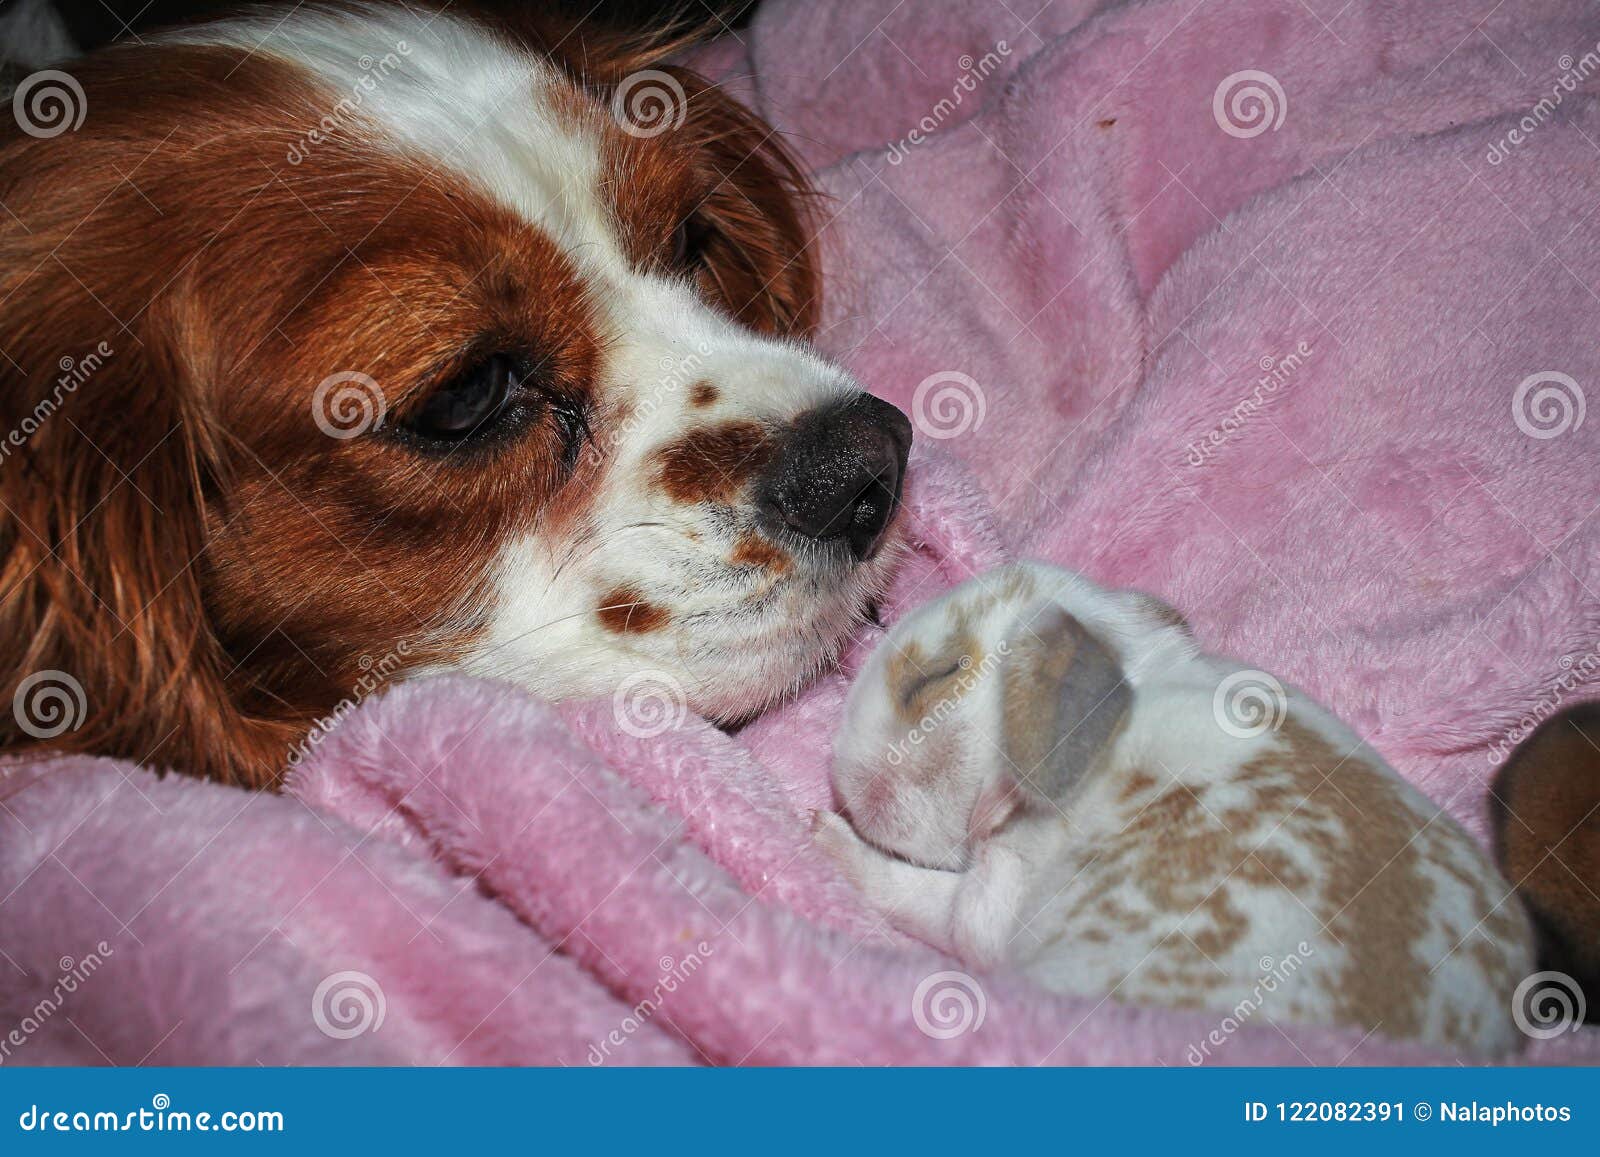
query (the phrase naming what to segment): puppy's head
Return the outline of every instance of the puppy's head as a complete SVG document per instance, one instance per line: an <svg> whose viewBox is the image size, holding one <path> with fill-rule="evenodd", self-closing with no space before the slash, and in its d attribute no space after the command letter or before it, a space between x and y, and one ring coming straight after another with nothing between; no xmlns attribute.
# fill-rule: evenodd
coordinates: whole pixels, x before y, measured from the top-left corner
<svg viewBox="0 0 1600 1157"><path fill-rule="evenodd" d="M834 781L841 804L860 834L882 848L931 867L959 868L966 862L974 843L990 835L1020 809L1056 809L1069 801L1077 784L1109 759L1143 675L1193 651L1187 629L1166 604L1137 592L1104 590L1074 574L1027 562L970 581L901 620L865 665L851 692L836 743Z"/></svg>
<svg viewBox="0 0 1600 1157"><path fill-rule="evenodd" d="M25 125L0 146L0 538L6 695L45 670L81 686L82 709L64 730L17 713L0 721L4 746L74 746L252 783L269 782L310 723L384 678L447 668L509 678L548 695L609 695L630 672L655 670L702 713L730 720L754 711L825 662L889 568L910 424L804 345L819 308L801 179L769 128L690 72L660 64L655 53L556 29L522 29L517 43L461 17L378 8L281 12L200 26L148 45L114 50L70 66L85 112L75 131Z"/></svg>

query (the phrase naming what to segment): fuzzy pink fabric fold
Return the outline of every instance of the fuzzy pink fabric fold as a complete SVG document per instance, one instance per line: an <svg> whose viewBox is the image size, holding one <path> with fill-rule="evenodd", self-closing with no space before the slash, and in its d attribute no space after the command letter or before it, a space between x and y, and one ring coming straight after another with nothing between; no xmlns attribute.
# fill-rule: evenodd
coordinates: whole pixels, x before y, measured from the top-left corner
<svg viewBox="0 0 1600 1157"><path fill-rule="evenodd" d="M1551 707L1590 697L1600 631L1600 431L1575 408L1600 376L1600 165L1600 71L1577 67L1600 40L1600 13L1580 2L1055 2L1029 21L997 3L767 0L752 28L699 57L794 140L830 194L826 349L913 416L920 433L907 507L915 547L884 609L887 618L1004 559L1031 554L1162 595L1187 614L1203 641L1309 688L1470 829L1482 835L1485 783L1510 742ZM510 688L453 678L401 686L365 705L332 733L280 797L254 796L95 759L10 770L0 789L0 1027L33 1023L3 1062L458 1063L1364 1063L1456 1060L1373 1036L1244 1022L1052 996L1003 971L975 975L967 1031L946 1035L929 979L961 966L883 927L808 845L807 812L828 802L827 747L868 630L836 673L732 736L690 717L646 740L620 729L613 703L548 706ZM1587 1030L1531 1044L1521 1060L1600 1061L1600 1034ZM1265 128L1228 103L1229 78L1247 71L1271 77ZM92 954L98 969L57 1002L50 994Z"/></svg>

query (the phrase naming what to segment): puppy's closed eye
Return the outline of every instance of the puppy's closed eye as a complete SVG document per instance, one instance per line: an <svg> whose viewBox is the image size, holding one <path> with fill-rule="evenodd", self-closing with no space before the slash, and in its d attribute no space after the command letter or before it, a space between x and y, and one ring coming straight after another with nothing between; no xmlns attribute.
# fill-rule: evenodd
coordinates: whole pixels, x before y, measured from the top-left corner
<svg viewBox="0 0 1600 1157"><path fill-rule="evenodd" d="M945 662L934 661L939 664L932 670L924 670L912 667L897 688L897 700L907 711L922 703L964 670L971 663L965 655Z"/></svg>
<svg viewBox="0 0 1600 1157"><path fill-rule="evenodd" d="M940 699L959 700L971 687L970 682L963 682L962 677L973 669L980 648L976 639L965 629L956 629L947 634L936 648L926 648L913 638L896 649L885 673L885 682L902 724L916 725Z"/></svg>

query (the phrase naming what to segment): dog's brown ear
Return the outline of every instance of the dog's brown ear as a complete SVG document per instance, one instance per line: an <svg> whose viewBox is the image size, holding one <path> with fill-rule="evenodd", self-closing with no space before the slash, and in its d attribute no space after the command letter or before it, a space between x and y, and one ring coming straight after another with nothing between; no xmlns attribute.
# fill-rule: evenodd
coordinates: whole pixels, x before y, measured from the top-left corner
<svg viewBox="0 0 1600 1157"><path fill-rule="evenodd" d="M259 786L273 780L289 741L285 729L243 716L229 692L229 662L211 629L202 588L208 489L220 459L188 378L195 347L171 302L144 310L117 287L135 285L148 270L119 270L107 244L96 263L79 250L100 244L94 199L108 197L109 180L80 167L70 139L13 142L0 148L0 196L13 212L0 218L0 528L0 750L8 754L79 751L116 756ZM112 203L105 228L120 220Z"/></svg>
<svg viewBox="0 0 1600 1157"><path fill-rule="evenodd" d="M661 147L690 147L704 194L692 219L703 256L702 289L742 323L762 333L806 338L814 332L821 315L820 270L812 243L819 195L774 127L694 70L670 62L674 55L724 30L716 19L674 24L644 33L611 33L599 27L570 28L523 16L515 21L521 36L560 63L575 82L602 100L637 109L651 124L644 146L660 136ZM637 138L622 143L641 145Z"/></svg>
<svg viewBox="0 0 1600 1157"><path fill-rule="evenodd" d="M812 242L817 194L775 129L727 94L688 69L667 69L679 78L687 97L687 114L683 128L712 172L711 190L697 214L704 220L705 287L716 294L739 321L761 332L784 336L809 337L819 323L821 311L820 271Z"/></svg>
<svg viewBox="0 0 1600 1157"><path fill-rule="evenodd" d="M1491 792L1491 812L1496 856L1503 872L1526 904L1539 935L1541 968L1568 973L1585 991L1589 1020L1600 1019L1600 702L1576 706L1546 721L1516 749L1496 777Z"/></svg>
<svg viewBox="0 0 1600 1157"><path fill-rule="evenodd" d="M147 326L142 349L131 334L117 334L77 354L69 371L61 354L47 364L36 346L15 353L19 365L46 365L56 373L22 375L10 364L0 370L0 420L10 429L33 428L0 475L0 555L0 702L11 708L0 715L0 748L9 754L77 751L111 755L252 786L268 786L281 765L288 734L240 714L228 689L228 660L212 633L200 582L204 567L204 455L195 444L196 416L185 415L162 384L172 367L156 356Z"/></svg>

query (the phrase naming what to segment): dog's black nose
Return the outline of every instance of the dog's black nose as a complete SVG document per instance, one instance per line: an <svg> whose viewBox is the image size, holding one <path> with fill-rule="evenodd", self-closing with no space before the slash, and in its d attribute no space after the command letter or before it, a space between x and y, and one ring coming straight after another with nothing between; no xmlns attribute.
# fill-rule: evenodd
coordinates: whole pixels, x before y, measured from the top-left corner
<svg viewBox="0 0 1600 1157"><path fill-rule="evenodd" d="M863 393L842 404L835 403L801 415L781 446L761 496L762 505L774 519L795 533L817 540L844 539L857 560L873 556L898 506L912 432L911 422L897 407Z"/></svg>

